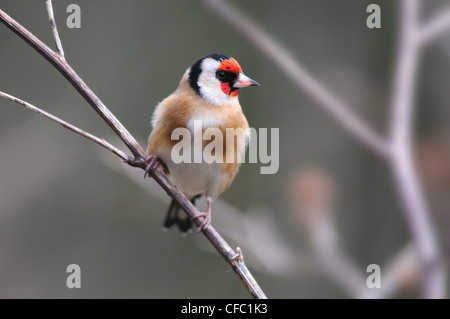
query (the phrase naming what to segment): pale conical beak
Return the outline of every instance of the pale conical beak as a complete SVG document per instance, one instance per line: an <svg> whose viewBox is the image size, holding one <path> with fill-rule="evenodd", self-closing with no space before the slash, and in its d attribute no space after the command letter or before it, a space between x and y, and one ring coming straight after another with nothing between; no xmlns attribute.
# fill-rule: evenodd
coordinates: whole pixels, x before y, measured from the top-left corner
<svg viewBox="0 0 450 319"><path fill-rule="evenodd" d="M240 88L252 86L260 86L259 83L258 83L245 75L243 73L239 73L239 74L233 86L233 88Z"/></svg>

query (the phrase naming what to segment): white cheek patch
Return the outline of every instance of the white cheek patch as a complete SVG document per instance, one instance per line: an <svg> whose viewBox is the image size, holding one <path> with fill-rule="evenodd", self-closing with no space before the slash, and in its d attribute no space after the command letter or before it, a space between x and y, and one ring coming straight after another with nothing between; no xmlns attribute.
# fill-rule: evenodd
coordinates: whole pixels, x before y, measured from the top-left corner
<svg viewBox="0 0 450 319"><path fill-rule="evenodd" d="M220 85L220 81L217 79L215 74L221 62L215 60L211 58L206 58L202 63L202 71L198 79L198 83L202 97L213 103L218 105L222 105L230 103L236 100L236 97L229 96L222 91Z"/></svg>

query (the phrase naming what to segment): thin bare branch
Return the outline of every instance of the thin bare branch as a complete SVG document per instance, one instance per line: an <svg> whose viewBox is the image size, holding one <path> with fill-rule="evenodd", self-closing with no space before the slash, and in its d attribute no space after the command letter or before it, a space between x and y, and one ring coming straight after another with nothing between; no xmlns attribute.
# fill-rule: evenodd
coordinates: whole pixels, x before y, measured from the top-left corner
<svg viewBox="0 0 450 319"><path fill-rule="evenodd" d="M64 52L62 44L59 35L56 24L53 11L52 0L47 0L46 3L49 19L53 35L57 49L58 52L63 59L64 57Z"/></svg>
<svg viewBox="0 0 450 319"><path fill-rule="evenodd" d="M143 160L148 156L144 150L135 139L109 110L63 58L57 53L52 50L20 24L0 9L0 21L25 41L52 64L74 87L87 101L101 117L113 130L118 135L135 157L135 162L128 161L129 164L142 169L146 169L147 163ZM231 267L253 298L267 298L250 272L243 261L239 260L238 255L222 237L217 232L211 225L201 232ZM171 196L192 220L199 212L195 206L182 194L160 169L149 170L149 175ZM193 223L199 226L203 220L196 218Z"/></svg>
<svg viewBox="0 0 450 319"><path fill-rule="evenodd" d="M248 17L243 14L229 4L221 0L204 0L205 3L217 14L223 18L233 27L237 29L262 51L288 75L300 89L306 91L313 100L343 126L351 135L378 155L383 158L388 158L389 154L386 143L371 129L354 114L351 111L349 107L307 71L301 63L279 44L267 33Z"/></svg>
<svg viewBox="0 0 450 319"><path fill-rule="evenodd" d="M431 20L421 27L418 34L418 41L423 47L439 37L450 31L450 7L444 10L431 19Z"/></svg>
<svg viewBox="0 0 450 319"><path fill-rule="evenodd" d="M443 298L445 294L445 272L438 262L439 258L438 246L427 205L419 183L413 160L412 148L412 131L414 107L414 93L420 48L415 38L418 26L419 0L402 0L400 4L399 35L393 91L391 106L392 111L390 129L390 146L392 154L390 165L397 187L403 209L421 264L423 295L428 298Z"/></svg>
<svg viewBox="0 0 450 319"><path fill-rule="evenodd" d="M10 100L31 110L48 118L53 121L74 132L94 142L115 154L120 157L125 161L129 161L130 157L120 150L108 142L74 126L47 112L27 102L3 92L0 91L0 97Z"/></svg>
<svg viewBox="0 0 450 319"><path fill-rule="evenodd" d="M266 296L247 268L244 262L240 261L237 257L238 255L214 228L211 224L201 232L221 255L239 277L253 298L266 299ZM194 222L199 227L202 221L198 218L194 219L195 216L199 214L199 212L195 206L181 193L177 189L168 179L166 175L161 170L157 169L148 174L167 192L167 194L175 200L178 204ZM145 163L141 168L145 169Z"/></svg>

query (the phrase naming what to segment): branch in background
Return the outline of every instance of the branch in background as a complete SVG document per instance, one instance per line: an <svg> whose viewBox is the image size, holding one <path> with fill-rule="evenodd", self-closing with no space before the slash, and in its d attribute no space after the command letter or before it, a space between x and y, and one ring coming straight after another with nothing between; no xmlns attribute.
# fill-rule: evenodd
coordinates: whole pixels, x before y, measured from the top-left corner
<svg viewBox="0 0 450 319"><path fill-rule="evenodd" d="M412 144L416 75L418 67L420 48L416 40L418 32L419 0L402 0L400 7L397 56L395 61L394 82L391 106L390 140L391 160L389 164L395 181L405 217L419 257L422 282L422 292L424 297L431 298L445 298L445 271L443 266L439 261L439 249L427 204L414 166Z"/></svg>
<svg viewBox="0 0 450 319"><path fill-rule="evenodd" d="M413 117L414 87L420 50L422 46L441 34L450 26L450 10L440 14L424 27L420 28L418 24L418 14L420 10L420 0L402 0L400 10L400 18L399 45L394 76L394 84L390 130L390 140L386 141L380 137L351 112L349 108L311 75L305 69L292 55L279 44L258 25L229 4L221 0L204 0L204 3L246 37L275 63L297 84L299 88L305 91L355 138L381 158L387 162L396 181L400 199L403 205L404 213L419 257L422 281L423 295L430 298L443 298L445 294L445 272L439 258L438 246L428 210L414 166L411 148Z"/></svg>
<svg viewBox="0 0 450 319"><path fill-rule="evenodd" d="M420 260L415 252L410 245L407 246L394 255L390 264L382 268L381 287L376 289L369 289L366 282L367 273L362 272L343 251L335 224L327 213L328 218L323 218L310 228L308 234L319 264L324 271L353 297L359 299L375 299L386 298L396 292L406 287L414 287L414 281L418 281L420 277L420 270L418 264L420 264Z"/></svg>
<svg viewBox="0 0 450 319"><path fill-rule="evenodd" d="M364 145L383 158L387 158L389 154L386 143L371 129L354 114L350 111L349 107L320 82L310 74L306 70L303 65L278 43L268 34L260 28L257 24L227 3L221 0L204 0L204 3L246 37L284 71L299 88L307 92L313 100L336 120L355 138Z"/></svg>
<svg viewBox="0 0 450 319"><path fill-rule="evenodd" d="M419 268L415 265L418 260L405 249L394 256L395 262L391 265L383 266L381 282L381 287L377 289L368 288L366 280L367 274L358 267L344 251L334 217L337 213L336 208L337 193L333 176L321 168L315 167L302 168L292 173L287 187L289 205L292 216L292 221L307 234L315 256L317 263L321 270L337 283L351 296L355 298L384 298L406 286L405 282L421 276L416 276L418 272L410 271ZM404 267L405 274L400 276L401 267Z"/></svg>
<svg viewBox="0 0 450 319"><path fill-rule="evenodd" d="M65 60L62 55L52 50L41 41L8 15L0 9L0 21L24 40L53 65L79 92L102 118L114 131L119 136L135 157L135 161L133 166L141 168L145 170L146 166L145 159L147 154L134 138L85 83L77 74ZM247 268L243 260L239 256L217 232L211 225L202 231L202 232L209 241L219 253L232 268L253 298L266 298L264 293ZM149 170L149 175L172 197L187 214L192 220L199 212L194 205L181 194L160 169ZM47 6L49 13L50 20L52 21L52 2L48 1ZM201 220L197 218L193 220L196 225L200 226ZM60 42L57 32L53 32L56 42ZM55 25L53 31L57 30Z"/></svg>
<svg viewBox="0 0 450 319"><path fill-rule="evenodd" d="M319 264L325 272L351 295L352 297L360 299L375 299L386 298L396 292L406 287L414 287L420 276L420 260L411 245L407 246L392 257L390 264L382 267L381 288L373 289L368 288L366 281L367 273L359 271L359 269L345 253L340 243L340 239L335 224L328 213L326 218L322 218L316 222L314 226L309 229L308 234Z"/></svg>
<svg viewBox="0 0 450 319"><path fill-rule="evenodd" d="M427 23L421 27L417 36L418 42L420 45L424 46L430 43L437 38L450 30L450 7L444 10L438 14Z"/></svg>

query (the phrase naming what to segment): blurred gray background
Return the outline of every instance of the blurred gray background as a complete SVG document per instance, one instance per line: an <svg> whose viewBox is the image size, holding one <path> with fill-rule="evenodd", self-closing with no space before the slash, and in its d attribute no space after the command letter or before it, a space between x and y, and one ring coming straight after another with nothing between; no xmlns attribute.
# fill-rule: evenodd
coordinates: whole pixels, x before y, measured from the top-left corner
<svg viewBox="0 0 450 319"><path fill-rule="evenodd" d="M318 167L335 186L333 217L346 256L364 274L368 264L377 263L383 268L410 239L389 172L384 164L362 147L287 78L276 65L221 19L205 7L202 1L105 1L58 1L54 3L55 15L67 60L90 87L137 139L144 145L150 130L149 122L155 105L175 89L184 71L197 59L215 51L236 57L246 74L260 83L261 87L242 90L240 100L250 125L255 128L280 128L280 169L276 175L260 175L259 164L243 164L233 184L220 198L245 213L261 209L270 217L272 230L288 251L308 255L311 249L304 228L294 223L288 193L290 175L308 166ZM92 143L9 101L0 99L0 298L81 298L249 298L248 293L220 256L204 249L208 244L202 235L179 236L178 231L161 232L166 204L120 170L120 160ZM288 49L323 83L353 107L353 111L383 135L387 128L388 106L395 49L398 11L397 1L329 0L261 1L230 1L258 23ZM415 133L419 152L424 149L425 163L421 172L434 220L443 243L449 231L450 187L449 158L450 38L448 34L432 44L422 55L417 92ZM4 26L0 25L0 90L19 97L125 149L114 137L110 129L61 75L27 44ZM349 293L326 275L306 269L273 273L254 267L249 259L249 267L267 295L273 298L347 298ZM44 1L0 0L0 8L53 48L53 42ZM382 7L382 29L366 28L366 8L372 2ZM65 25L67 6L70 2L81 5L81 29L68 29ZM73 263L81 265L82 289L66 288L66 266ZM424 20L450 3L443 0L427 0L423 10ZM224 227L240 227L220 220L213 211L212 225L222 234ZM393 297L416 296L417 286L399 291ZM241 244L230 240L233 247Z"/></svg>

